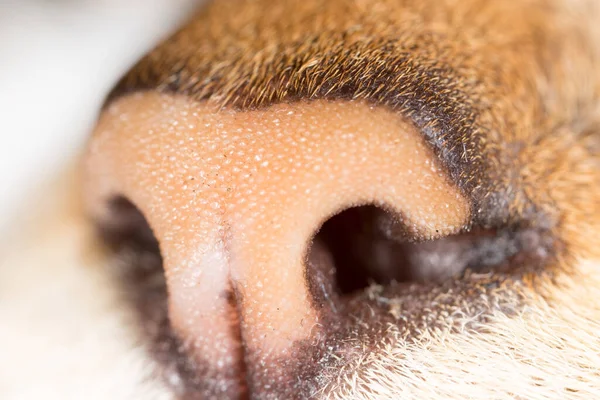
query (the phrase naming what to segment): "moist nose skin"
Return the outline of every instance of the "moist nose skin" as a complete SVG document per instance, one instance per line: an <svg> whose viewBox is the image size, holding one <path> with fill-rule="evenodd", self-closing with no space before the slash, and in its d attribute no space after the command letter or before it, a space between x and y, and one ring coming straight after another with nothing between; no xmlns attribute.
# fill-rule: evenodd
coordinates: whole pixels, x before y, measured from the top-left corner
<svg viewBox="0 0 600 400"><path fill-rule="evenodd" d="M428 240L460 231L469 215L468 203L448 179L416 129L395 113L360 102L336 102L318 101L276 105L265 109L243 111L222 109L184 97L147 92L123 97L105 109L92 139L86 161L86 199L90 213L96 220L111 221L110 203L116 198L125 198L142 212L159 244L167 280L169 320L192 361L202 366L207 394L231 396L259 386L268 393L268 382L289 379L276 361L294 356L294 344L317 339L323 332L321 313L332 312L333 302L316 301L309 274L322 273L323 294L336 285L334 278L335 266L327 249L317 240L312 252L314 237L327 219L351 207L373 205L394 213L410 237Z"/></svg>

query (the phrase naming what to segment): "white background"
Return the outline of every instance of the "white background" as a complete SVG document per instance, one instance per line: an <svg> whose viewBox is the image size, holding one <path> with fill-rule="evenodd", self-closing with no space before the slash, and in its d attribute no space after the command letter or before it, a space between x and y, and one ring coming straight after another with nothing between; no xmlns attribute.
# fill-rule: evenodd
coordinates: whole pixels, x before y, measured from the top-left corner
<svg viewBox="0 0 600 400"><path fill-rule="evenodd" d="M35 189L54 176L80 149L94 122L98 108L107 92L120 76L146 51L175 27L182 17L187 16L199 0L0 0L0 234L16 220L30 202Z"/></svg>

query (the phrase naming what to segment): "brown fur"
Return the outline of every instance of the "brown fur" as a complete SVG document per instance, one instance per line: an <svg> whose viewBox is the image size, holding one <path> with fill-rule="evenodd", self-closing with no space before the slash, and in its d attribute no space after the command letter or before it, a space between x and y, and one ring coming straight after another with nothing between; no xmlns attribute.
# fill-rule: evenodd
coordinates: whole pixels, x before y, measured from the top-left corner
<svg viewBox="0 0 600 400"><path fill-rule="evenodd" d="M302 352L304 369L292 366L303 380L298 386L281 386L273 397L329 396L333 398L563 398L594 398L600 387L597 331L599 274L592 262L600 262L600 247L596 244L600 226L600 33L595 26L600 16L600 4L592 0L430 1L305 0L271 1L228 0L209 4L187 25L143 59L121 82L111 96L112 101L132 91L149 90L183 94L221 106L248 109L267 107L276 103L323 99L364 100L399 112L419 128L456 184L470 200L473 218L466 229L533 230L546 245L534 249L549 252L542 257L530 256L514 262L514 269L487 274L470 273L443 283L372 287L344 305L352 321L330 317L331 335L318 348L311 342ZM198 382L179 382L186 375L179 365L179 375L165 374L190 397ZM499 366L486 374L478 372L488 361ZM552 375L564 370L564 382L552 382ZM165 338L157 338L165 358ZM164 325L167 311L157 321ZM264 388L253 388L267 398Z"/></svg>

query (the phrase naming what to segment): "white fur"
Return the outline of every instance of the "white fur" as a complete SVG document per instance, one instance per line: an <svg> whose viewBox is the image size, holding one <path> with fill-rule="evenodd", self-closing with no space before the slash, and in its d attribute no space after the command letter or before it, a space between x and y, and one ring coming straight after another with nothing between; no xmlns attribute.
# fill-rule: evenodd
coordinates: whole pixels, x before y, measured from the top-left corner
<svg viewBox="0 0 600 400"><path fill-rule="evenodd" d="M72 201L64 196L55 199L47 193L37 205L46 207L37 211L34 225L20 228L0 251L0 355L0 399L155 399L166 400L172 397L156 377L155 365L147 355L134 330L133 316L128 312L101 264L102 256L90 248L90 233ZM65 185L57 185L57 191L63 191Z"/></svg>
<svg viewBox="0 0 600 400"><path fill-rule="evenodd" d="M329 397L337 399L509 399L519 398L534 400L559 399L600 399L600 329L598 297L600 293L598 263L580 263L581 274L573 279L566 277L556 286L548 288L553 295L552 304L533 294L531 298L531 306L525 308L516 316L509 317L501 313L494 315L493 322L480 326L486 333L465 332L454 334L439 332L425 337L415 344L407 344L397 336L397 330L390 326L389 342L382 344L379 353L365 355L360 361L346 369L329 389Z"/></svg>

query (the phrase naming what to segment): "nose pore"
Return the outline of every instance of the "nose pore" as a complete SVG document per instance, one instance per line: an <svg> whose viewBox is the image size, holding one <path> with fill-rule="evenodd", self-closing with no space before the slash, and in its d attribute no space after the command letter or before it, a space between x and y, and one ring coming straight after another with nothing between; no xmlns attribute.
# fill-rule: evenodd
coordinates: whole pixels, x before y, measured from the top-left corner
<svg viewBox="0 0 600 400"><path fill-rule="evenodd" d="M320 306L312 299L306 277L305 261L312 237L326 219L345 208L370 203L385 205L400 212L416 235L428 237L456 231L466 219L467 209L459 194L436 168L430 153L413 128L388 111L372 109L363 103L333 103L321 102L278 105L267 110L242 112L223 110L216 112L207 105L182 98L145 93L121 99L104 113L93 139L88 157L87 197L91 212L98 218L105 218L108 200L116 195L123 195L133 202L146 217L160 245L168 284L170 321L174 329L190 346L194 359L212 364L215 370L232 371L240 362L265 364L265 360L289 356L295 342L312 338L318 333Z"/></svg>

